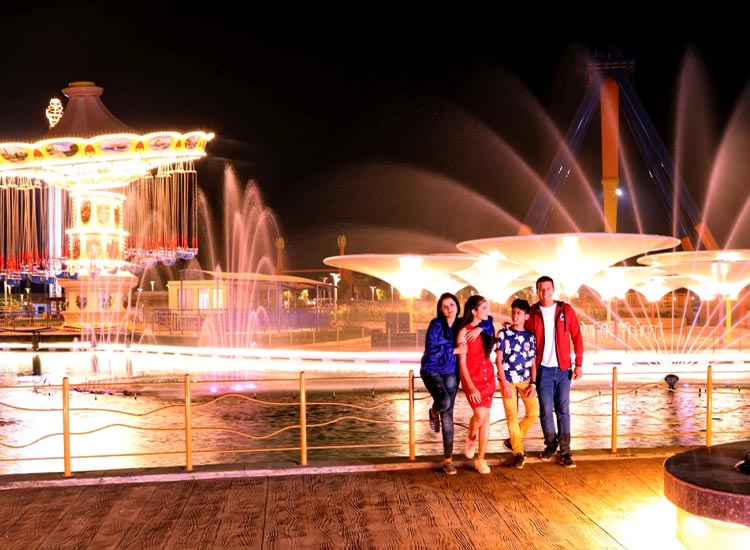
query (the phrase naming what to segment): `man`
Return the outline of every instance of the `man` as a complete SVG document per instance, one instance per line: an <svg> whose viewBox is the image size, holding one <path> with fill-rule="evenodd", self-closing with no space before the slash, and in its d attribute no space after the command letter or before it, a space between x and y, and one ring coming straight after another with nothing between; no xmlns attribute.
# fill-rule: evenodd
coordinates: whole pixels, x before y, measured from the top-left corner
<svg viewBox="0 0 750 550"><path fill-rule="evenodd" d="M537 343L537 352L536 359L532 367L531 379L536 382L540 408L540 420L545 442L545 448L539 458L544 461L549 461L557 454L558 462L569 469L576 466L571 454L571 436L569 407L571 380L581 379L584 346L578 319L574 309L567 303L554 300L554 280L548 276L542 276L536 282L536 289L539 301L532 306L524 327L535 335ZM571 341L575 358L574 366L571 356Z"/></svg>

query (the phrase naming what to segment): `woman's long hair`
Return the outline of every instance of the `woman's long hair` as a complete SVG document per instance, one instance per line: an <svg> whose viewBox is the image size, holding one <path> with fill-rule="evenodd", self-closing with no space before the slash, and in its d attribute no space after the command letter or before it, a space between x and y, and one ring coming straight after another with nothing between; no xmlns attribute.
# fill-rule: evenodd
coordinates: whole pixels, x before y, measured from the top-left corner
<svg viewBox="0 0 750 550"><path fill-rule="evenodd" d="M459 329L471 324L474 319L474 311L478 309L480 305L488 300L480 295L473 295L468 298L464 306L464 314L461 320ZM485 356L489 357L492 351L493 343L493 337L485 331L483 330L480 335L482 340Z"/></svg>

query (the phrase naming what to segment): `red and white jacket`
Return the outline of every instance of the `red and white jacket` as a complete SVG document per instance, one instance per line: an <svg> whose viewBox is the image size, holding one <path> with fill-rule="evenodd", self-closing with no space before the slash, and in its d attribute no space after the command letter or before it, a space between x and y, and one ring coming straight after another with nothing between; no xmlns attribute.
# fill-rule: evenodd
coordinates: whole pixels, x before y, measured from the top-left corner
<svg viewBox="0 0 750 550"><path fill-rule="evenodd" d="M580 328L580 324L574 309L567 303L560 301L555 301L555 341L558 364L561 370L566 370L570 368L572 363L571 350L571 341L575 357L575 366L582 366L584 345ZM536 336L537 344L536 364L538 368L541 364L545 340L545 333L540 303L538 302L531 306L529 316L524 327Z"/></svg>

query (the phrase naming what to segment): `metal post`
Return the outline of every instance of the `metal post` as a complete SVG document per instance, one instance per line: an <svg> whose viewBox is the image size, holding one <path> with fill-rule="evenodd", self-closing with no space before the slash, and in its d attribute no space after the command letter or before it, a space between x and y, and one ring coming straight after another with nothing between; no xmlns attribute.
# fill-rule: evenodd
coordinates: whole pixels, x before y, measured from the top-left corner
<svg viewBox="0 0 750 550"><path fill-rule="evenodd" d="M712 431L712 365L709 364L707 370L707 383L706 396L707 400L706 411L706 446L711 447Z"/></svg>
<svg viewBox="0 0 750 550"><path fill-rule="evenodd" d="M191 408L190 385L190 375L185 373L184 382L185 419L185 438L186 460L186 471L193 471L192 458L192 447L191 424Z"/></svg>
<svg viewBox="0 0 750 550"><path fill-rule="evenodd" d="M410 461L415 461L415 404L414 370L410 370L409 373L409 457Z"/></svg>
<svg viewBox="0 0 750 550"><path fill-rule="evenodd" d="M70 421L69 398L69 393L68 378L64 376L62 385L63 433L63 443L64 465L64 472L63 477L67 478L72 477L71 466L70 437Z"/></svg>
<svg viewBox="0 0 750 550"><path fill-rule="evenodd" d="M302 466L307 466L307 445L306 428L307 424L306 419L306 395L305 374L303 370L300 374L300 389L299 393L300 397L300 451L301 453L300 462Z"/></svg>
<svg viewBox="0 0 750 550"><path fill-rule="evenodd" d="M618 386L617 367L613 367L612 378L612 386L611 417L611 453L617 453L617 426L618 404Z"/></svg>

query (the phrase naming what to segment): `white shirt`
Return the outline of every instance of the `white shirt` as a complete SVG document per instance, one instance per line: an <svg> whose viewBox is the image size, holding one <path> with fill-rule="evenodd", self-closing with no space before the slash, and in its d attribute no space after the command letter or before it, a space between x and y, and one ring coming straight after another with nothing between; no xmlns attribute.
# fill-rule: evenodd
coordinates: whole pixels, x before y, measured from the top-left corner
<svg viewBox="0 0 750 550"><path fill-rule="evenodd" d="M547 367L559 367L556 351L555 334L555 319L556 303L550 306L539 306L542 313L544 332L544 348L542 352L542 358L541 365Z"/></svg>

